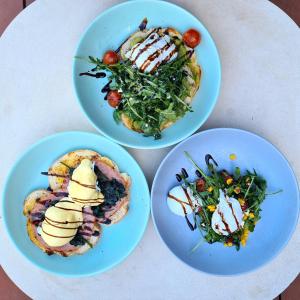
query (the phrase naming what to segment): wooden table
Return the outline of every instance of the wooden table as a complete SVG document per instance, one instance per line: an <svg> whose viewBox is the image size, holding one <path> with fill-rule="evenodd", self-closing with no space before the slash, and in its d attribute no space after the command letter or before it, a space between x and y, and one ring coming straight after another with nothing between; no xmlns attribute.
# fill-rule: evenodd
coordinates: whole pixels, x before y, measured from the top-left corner
<svg viewBox="0 0 300 300"><path fill-rule="evenodd" d="M23 9L30 4L34 0L0 0L0 36L5 29L15 16ZM14 284L7 276L0 266L0 298L3 300L26 299L30 299L19 289ZM272 0L273 3L277 5L289 15L299 26L300 24L300 0ZM280 295L275 299L290 300L295 300L299 299L300 291L300 274L293 283Z"/></svg>

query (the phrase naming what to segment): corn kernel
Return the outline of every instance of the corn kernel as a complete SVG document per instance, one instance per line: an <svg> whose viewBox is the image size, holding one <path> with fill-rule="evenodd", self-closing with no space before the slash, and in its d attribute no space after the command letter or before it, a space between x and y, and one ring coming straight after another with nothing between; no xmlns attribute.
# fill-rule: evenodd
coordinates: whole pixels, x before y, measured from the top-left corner
<svg viewBox="0 0 300 300"><path fill-rule="evenodd" d="M236 160L237 158L236 154L233 153L229 155L230 160Z"/></svg>
<svg viewBox="0 0 300 300"><path fill-rule="evenodd" d="M207 208L210 212L214 212L216 210L216 206L214 205L208 205Z"/></svg>
<svg viewBox="0 0 300 300"><path fill-rule="evenodd" d="M233 179L231 178L227 178L226 181L227 185L230 185L233 181Z"/></svg>
<svg viewBox="0 0 300 300"><path fill-rule="evenodd" d="M255 217L254 213L250 212L249 214L249 218L251 218L251 219Z"/></svg>
<svg viewBox="0 0 300 300"><path fill-rule="evenodd" d="M242 235L241 238L241 243L244 247L245 246L249 235L249 230L246 228L245 227Z"/></svg>
<svg viewBox="0 0 300 300"><path fill-rule="evenodd" d="M245 214L243 217L243 220L246 221L248 217L249 216Z"/></svg>
<svg viewBox="0 0 300 300"><path fill-rule="evenodd" d="M232 247L233 245L233 243L231 242L225 242L224 245L226 247Z"/></svg>
<svg viewBox="0 0 300 300"><path fill-rule="evenodd" d="M207 191L210 192L214 191L213 190L213 187L211 186L209 187L208 187Z"/></svg>
<svg viewBox="0 0 300 300"><path fill-rule="evenodd" d="M238 200L241 206L245 205L245 200L242 198L238 198Z"/></svg>

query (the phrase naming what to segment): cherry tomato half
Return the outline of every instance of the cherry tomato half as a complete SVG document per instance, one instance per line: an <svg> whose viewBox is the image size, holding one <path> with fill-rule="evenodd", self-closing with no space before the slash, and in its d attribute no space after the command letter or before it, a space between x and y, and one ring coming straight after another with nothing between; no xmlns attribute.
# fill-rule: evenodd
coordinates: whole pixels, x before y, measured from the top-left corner
<svg viewBox="0 0 300 300"><path fill-rule="evenodd" d="M118 106L121 101L122 96L121 95L118 91L114 90L111 91L110 90L107 96L107 99L110 106L114 107L114 108Z"/></svg>
<svg viewBox="0 0 300 300"><path fill-rule="evenodd" d="M192 48L194 48L200 43L201 39L200 33L197 30L193 29L188 29L183 35L183 40L186 45Z"/></svg>
<svg viewBox="0 0 300 300"><path fill-rule="evenodd" d="M111 50L110 50L106 52L103 57L103 63L108 65L115 64L119 61L119 57L117 53Z"/></svg>

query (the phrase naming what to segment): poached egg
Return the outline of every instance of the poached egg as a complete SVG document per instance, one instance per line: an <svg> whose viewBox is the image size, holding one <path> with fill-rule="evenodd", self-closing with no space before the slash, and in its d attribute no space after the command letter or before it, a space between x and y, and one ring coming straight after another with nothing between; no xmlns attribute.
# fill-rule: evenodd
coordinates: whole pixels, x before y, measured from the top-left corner
<svg viewBox="0 0 300 300"><path fill-rule="evenodd" d="M186 189L180 185L172 188L169 192L167 198L167 203L170 210L175 214L184 217L184 216L192 213L195 207L198 207L200 203L201 199L197 199L193 194L191 189L189 188Z"/></svg>
<svg viewBox="0 0 300 300"><path fill-rule="evenodd" d="M57 203L55 205L48 208L45 213L45 218L41 225L39 232L46 244L52 247L59 247L64 245L71 241L77 233L78 227L82 225L83 221L82 207L78 205L69 198L63 198Z"/></svg>
<svg viewBox="0 0 300 300"><path fill-rule="evenodd" d="M104 201L104 197L102 193L101 193L96 185L97 179L94 169L92 161L88 159L83 159L77 168L74 170L68 186L69 197L71 197L74 202L81 206L96 206L100 204Z"/></svg>
<svg viewBox="0 0 300 300"><path fill-rule="evenodd" d="M236 198L226 196L223 191L219 189L219 203L216 208L212 216L211 223L212 228L217 234L226 236L242 228L244 224L243 217L243 212L240 204Z"/></svg>
<svg viewBox="0 0 300 300"><path fill-rule="evenodd" d="M157 69L161 64L166 62L171 61L176 58L178 54L176 46L171 40L170 36L166 34L161 36L154 30L144 41L135 45L132 49L127 52L125 56L136 65L137 68L143 72L150 73Z"/></svg>

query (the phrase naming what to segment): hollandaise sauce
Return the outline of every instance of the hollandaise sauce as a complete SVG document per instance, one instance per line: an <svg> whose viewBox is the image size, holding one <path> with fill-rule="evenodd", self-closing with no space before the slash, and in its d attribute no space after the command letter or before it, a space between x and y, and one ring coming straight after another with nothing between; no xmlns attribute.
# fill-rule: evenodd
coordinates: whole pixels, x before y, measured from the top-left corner
<svg viewBox="0 0 300 300"><path fill-rule="evenodd" d="M83 217L82 208L78 204L74 202L69 198L63 198L53 206L49 207L46 211L44 220L41 226L41 236L46 243L47 244L52 247L59 247L65 245L73 239L77 232L79 227L83 224Z"/></svg>

